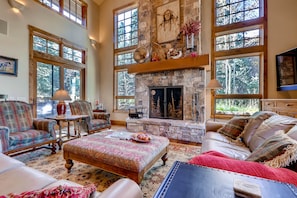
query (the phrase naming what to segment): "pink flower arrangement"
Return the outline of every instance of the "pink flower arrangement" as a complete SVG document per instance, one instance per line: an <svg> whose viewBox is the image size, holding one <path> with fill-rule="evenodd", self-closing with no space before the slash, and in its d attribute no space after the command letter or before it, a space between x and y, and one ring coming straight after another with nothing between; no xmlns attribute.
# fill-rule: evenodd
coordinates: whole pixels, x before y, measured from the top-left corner
<svg viewBox="0 0 297 198"><path fill-rule="evenodd" d="M201 28L201 23L200 21L196 21L192 19L190 20L181 27L181 33L184 35L189 35L193 33L195 35L197 35L199 32Z"/></svg>

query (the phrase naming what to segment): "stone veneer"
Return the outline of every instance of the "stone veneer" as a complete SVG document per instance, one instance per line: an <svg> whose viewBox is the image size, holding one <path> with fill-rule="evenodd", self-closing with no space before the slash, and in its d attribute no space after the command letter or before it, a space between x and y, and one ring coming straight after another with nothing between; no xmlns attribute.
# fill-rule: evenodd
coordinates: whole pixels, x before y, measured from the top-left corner
<svg viewBox="0 0 297 198"><path fill-rule="evenodd" d="M149 103L149 86L183 86L183 120L191 120L199 122L204 122L205 118L204 106L205 102L205 69L185 69L183 70L174 70L161 72L142 74L137 74L135 78L135 83L136 87L135 92L135 101L136 105L144 107L144 117L148 117ZM193 96L198 93L199 99L198 98L199 115L198 119L199 120L195 119L195 115L193 111L195 111L193 103Z"/></svg>
<svg viewBox="0 0 297 198"><path fill-rule="evenodd" d="M179 120L175 120L157 119L151 118L133 119L129 118L126 120L127 126L127 130L134 132L138 132L143 131L153 134L153 135L164 136L170 139L180 140L185 141L197 143L201 143L203 137L205 133L205 127L204 123L198 123L191 121Z"/></svg>

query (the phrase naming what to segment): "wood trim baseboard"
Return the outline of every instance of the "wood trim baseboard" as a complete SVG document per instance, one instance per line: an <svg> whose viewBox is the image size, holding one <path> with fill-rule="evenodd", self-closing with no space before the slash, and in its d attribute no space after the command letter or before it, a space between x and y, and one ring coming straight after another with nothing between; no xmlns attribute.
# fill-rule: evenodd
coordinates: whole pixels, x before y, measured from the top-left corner
<svg viewBox="0 0 297 198"><path fill-rule="evenodd" d="M114 125L126 126L126 121L115 120L111 120L111 124Z"/></svg>

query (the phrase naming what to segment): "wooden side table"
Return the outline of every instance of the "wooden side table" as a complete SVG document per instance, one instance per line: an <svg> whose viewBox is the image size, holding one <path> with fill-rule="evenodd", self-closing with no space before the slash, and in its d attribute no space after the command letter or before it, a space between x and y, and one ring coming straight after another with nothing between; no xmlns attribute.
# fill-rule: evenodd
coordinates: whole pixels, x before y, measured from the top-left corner
<svg viewBox="0 0 297 198"><path fill-rule="evenodd" d="M56 121L59 127L58 143L60 151L63 143L62 136L62 122L67 122L67 135L68 141L70 138L70 122L73 122L74 124L75 135L77 132L77 136L75 137L79 138L81 136L80 131L80 127L79 123L85 118L89 116L87 115L71 115L69 116L67 115L62 117L58 116L54 116L46 117L46 119L51 119Z"/></svg>
<svg viewBox="0 0 297 198"><path fill-rule="evenodd" d="M93 112L104 112L105 114L106 110L107 109L93 109Z"/></svg>

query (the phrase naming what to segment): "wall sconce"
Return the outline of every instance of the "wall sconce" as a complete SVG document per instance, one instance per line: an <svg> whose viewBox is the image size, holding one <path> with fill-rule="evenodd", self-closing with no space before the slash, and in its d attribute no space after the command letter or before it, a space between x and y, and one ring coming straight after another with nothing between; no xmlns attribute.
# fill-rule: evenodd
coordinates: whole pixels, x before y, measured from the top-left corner
<svg viewBox="0 0 297 198"><path fill-rule="evenodd" d="M97 41L91 38L89 39L92 47L96 47Z"/></svg>
<svg viewBox="0 0 297 198"><path fill-rule="evenodd" d="M210 89L212 91L212 95L215 100L215 91L218 89L224 88L222 86L217 79L211 79L207 86L206 85L206 89ZM216 110L216 101L214 101L214 120L215 122Z"/></svg>
<svg viewBox="0 0 297 198"><path fill-rule="evenodd" d="M21 2L18 0L8 0L9 5L13 8L19 10L19 11L24 9L25 6L23 2Z"/></svg>

